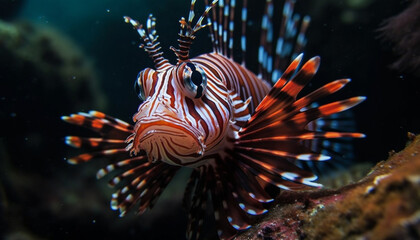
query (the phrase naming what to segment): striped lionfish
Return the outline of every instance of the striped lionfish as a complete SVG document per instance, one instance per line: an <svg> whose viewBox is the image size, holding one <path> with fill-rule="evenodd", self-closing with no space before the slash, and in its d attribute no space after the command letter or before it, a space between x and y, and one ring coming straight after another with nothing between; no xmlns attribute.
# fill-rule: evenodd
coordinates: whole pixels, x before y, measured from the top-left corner
<svg viewBox="0 0 420 240"><path fill-rule="evenodd" d="M362 138L364 134L352 132L321 131L315 126L318 120L350 108L363 101L365 97L355 97L318 106L312 106L314 102L343 88L351 80L342 79L331 82L304 96L297 98L298 94L316 73L320 63L320 57L314 57L302 64L302 54L297 56L280 75L281 63L288 56L301 50L305 42L304 34L309 23L309 17L301 18L293 13L294 0L286 0L283 9L283 18L277 42L273 41L273 4L271 0L267 0L262 25L258 57L260 73L256 74L247 69L245 61L247 50L246 34L247 26L247 0L243 0L241 13L240 46L242 61L234 61L234 28L235 0L206 2L205 11L194 24L196 0L192 0L188 19L181 18L178 48L171 47L178 60L174 66L163 55L156 29L156 19L150 14L145 27L129 17L124 17L137 31L144 42L141 46L154 62L155 69L147 68L139 73L135 82L135 88L142 102L133 117L135 126L97 111L61 117L64 121L86 127L100 134L100 138L66 137L66 144L78 148L82 147L92 151L69 159L73 164L104 158L110 161L108 165L97 172L97 179L116 171L109 184L119 189L112 195L111 207L123 215L136 206L140 214L152 207L161 193L181 167L189 167L193 169L184 194L184 205L189 213L187 239L198 239L207 212L212 211L219 238L229 239L239 232L250 228L254 218L267 212L266 205L274 199L266 190L271 184L286 191L322 186L315 182L318 176L297 166L300 161L327 161L331 156L314 152L311 143L340 138ZM189 51L198 31L209 26L214 51L190 58ZM294 52L290 43L297 39Z"/></svg>

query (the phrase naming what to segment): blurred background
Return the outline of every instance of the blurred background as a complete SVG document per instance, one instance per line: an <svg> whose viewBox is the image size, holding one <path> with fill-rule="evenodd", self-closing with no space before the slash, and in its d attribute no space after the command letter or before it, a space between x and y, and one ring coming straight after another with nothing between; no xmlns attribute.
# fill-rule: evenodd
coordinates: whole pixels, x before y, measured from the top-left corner
<svg viewBox="0 0 420 240"><path fill-rule="evenodd" d="M177 1L127 0L118 1L104 0L83 1L79 0L0 0L0 229L0 236L4 239L72 239L92 236L102 239L184 239L186 216L180 204L188 172L181 172L170 185L153 210L142 216L131 214L123 218L109 208L111 191L105 181L96 181L95 174L101 163L89 163L83 166L68 165L63 159L78 153L64 145L63 138L69 134L76 135L84 132L62 122L60 116L82 111L98 110L131 123L131 118L140 103L133 89L133 83L139 70L154 66L143 50L137 47L141 42L136 31L122 20L125 14L143 23L151 12L157 19L157 30L166 57L173 62L175 57L168 47L176 44L180 16L187 17L190 4L188 0ZM367 138L355 141L355 162L373 164L387 158L389 152L401 150L406 144L408 132L419 133L417 110L420 97L419 65L415 63L420 54L419 50L392 36L420 35L408 23L406 28L387 28L388 35L379 29L384 27L387 20L419 1L390 0L305 0L297 3L296 12L311 16L312 21L307 33L306 60L315 55L321 56L321 66L317 75L305 90L309 91L335 79L351 78L352 82L338 95L337 99L359 95L367 96L367 100L353 110L357 130L367 134ZM211 51L211 44L204 29L192 47L192 56ZM260 1L251 1L249 27L258 29L264 4ZM202 4L199 0L197 13L203 10ZM403 33L393 34L399 29Z"/></svg>

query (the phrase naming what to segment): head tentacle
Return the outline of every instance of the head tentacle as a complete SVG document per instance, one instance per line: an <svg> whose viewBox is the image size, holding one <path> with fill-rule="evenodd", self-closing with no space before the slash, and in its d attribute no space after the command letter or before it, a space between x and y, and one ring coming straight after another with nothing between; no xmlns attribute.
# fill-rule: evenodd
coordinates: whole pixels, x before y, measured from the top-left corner
<svg viewBox="0 0 420 240"><path fill-rule="evenodd" d="M203 24L204 19L208 14L211 9L215 6L218 0L214 0L209 6L207 6L205 10L194 26L193 28L192 25L195 16L194 9L196 0L192 0L189 14L188 21L183 17L179 21L181 29L180 29L178 41L178 49L171 47L178 59L178 63L189 60L189 53L190 47L193 42L195 38L195 33L201 29L202 29L212 24L211 23Z"/></svg>
<svg viewBox="0 0 420 240"><path fill-rule="evenodd" d="M139 22L127 16L124 16L125 22L132 24L139 34L143 40L144 44L140 44L140 48L144 48L144 49L152 59L154 61L155 65L157 71L161 71L166 69L171 65L167 59L163 57L163 53L161 50L160 42L158 41L158 37L157 32L155 28L156 24L156 17L155 19L151 13L147 20L147 32Z"/></svg>

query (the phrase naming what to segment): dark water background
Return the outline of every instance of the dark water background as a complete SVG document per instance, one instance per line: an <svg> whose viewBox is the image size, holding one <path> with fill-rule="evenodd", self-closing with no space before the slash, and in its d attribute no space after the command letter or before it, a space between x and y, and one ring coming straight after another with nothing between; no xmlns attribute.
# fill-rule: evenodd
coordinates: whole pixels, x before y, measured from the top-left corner
<svg viewBox="0 0 420 240"><path fill-rule="evenodd" d="M188 14L189 4L188 0L176 1L109 1L69 1L27 0L22 2L19 11L2 18L11 23L24 21L57 30L76 45L92 65L98 80L97 90L105 97L99 102L93 95L80 105L71 104L79 98L66 88L57 88L44 94L45 83L33 83L30 75L0 72L1 89L0 104L1 117L0 212L0 236L6 239L83 239L93 235L100 239L178 239L184 236L186 218L180 206L184 176L180 176L179 184L175 183L151 213L138 217L132 214L122 219L109 209L109 198L111 190L106 189L103 181L98 183L94 177L97 168L103 165L70 166L62 159L75 153L63 144L62 138L67 134L75 134L78 130L61 122L59 116L78 111L99 110L129 122L140 103L133 90L133 82L139 70L153 65L142 49L138 49L139 37L132 27L124 22L122 16L127 15L144 22L149 13L153 13L157 20L157 28L164 51L169 59L175 60L169 46L176 45L179 18ZM307 34L308 42L305 52L306 59L318 54L322 58L320 70L308 88L313 89L335 79L351 77L352 81L338 98L360 95L367 96L367 101L357 107L354 111L358 131L366 133L368 138L356 141L356 159L360 162L376 162L386 159L389 151L402 149L406 143L408 131L418 133L420 129L417 118L420 95L420 80L409 73L391 70L387 67L398 58L392 52L392 43L381 40L378 30L384 20L399 13L409 5L409 1L383 0L359 1L308 0L298 5L298 11L312 16L312 22ZM211 51L210 41L201 35L192 48L192 56ZM256 17L262 8L257 5L250 10ZM1 62L8 63L8 57L0 54ZM8 1L1 1L3 10ZM258 19L251 19L257 27Z"/></svg>

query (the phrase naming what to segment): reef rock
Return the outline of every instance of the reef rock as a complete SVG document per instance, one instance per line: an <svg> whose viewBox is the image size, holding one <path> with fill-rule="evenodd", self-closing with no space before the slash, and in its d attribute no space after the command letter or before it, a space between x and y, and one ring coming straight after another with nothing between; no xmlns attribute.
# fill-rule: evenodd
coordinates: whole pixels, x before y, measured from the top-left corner
<svg viewBox="0 0 420 240"><path fill-rule="evenodd" d="M420 239L420 136L415 137L411 135L411 143L401 152L392 154L388 160L379 162L365 177L355 183L347 185L338 189L331 189L313 190L298 192L283 191L277 199L277 203L270 213L262 219L250 230L240 235L237 239L368 239Z"/></svg>

